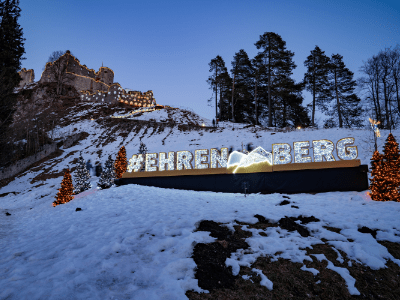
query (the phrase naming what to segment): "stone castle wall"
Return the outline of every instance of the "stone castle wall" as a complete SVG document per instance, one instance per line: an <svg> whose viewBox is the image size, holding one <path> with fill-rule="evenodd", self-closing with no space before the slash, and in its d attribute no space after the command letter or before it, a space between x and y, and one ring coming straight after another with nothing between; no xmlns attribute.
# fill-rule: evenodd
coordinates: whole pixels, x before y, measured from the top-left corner
<svg viewBox="0 0 400 300"><path fill-rule="evenodd" d="M148 107L156 105L155 99L151 90L144 93L137 91L124 90L119 83L114 83L114 71L107 67L100 67L99 71L95 72L93 69L89 69L86 65L81 65L79 60L72 55L68 51L54 62L48 62L41 76L40 82L53 82L57 80L54 75L57 68L61 68L65 69L66 78L65 83L73 86L80 92L82 101L115 103L120 102L139 107Z"/></svg>
<svg viewBox="0 0 400 300"><path fill-rule="evenodd" d="M151 107L156 105L156 101L151 90L144 93L137 91L126 91L117 83L110 86L110 88L106 91L97 91L93 93L86 91L81 95L81 99L85 101L96 102L103 102L112 103L119 102L127 104L136 107Z"/></svg>
<svg viewBox="0 0 400 300"><path fill-rule="evenodd" d="M26 70L24 67L22 70L18 72L20 76L22 79L19 84L19 87L23 87L28 84L31 83L33 83L35 78L34 71L33 69Z"/></svg>

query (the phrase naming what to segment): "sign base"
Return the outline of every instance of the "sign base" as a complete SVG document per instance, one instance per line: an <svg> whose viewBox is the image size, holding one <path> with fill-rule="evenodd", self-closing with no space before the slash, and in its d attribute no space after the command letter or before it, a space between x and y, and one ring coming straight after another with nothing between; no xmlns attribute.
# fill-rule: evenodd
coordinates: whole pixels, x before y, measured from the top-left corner
<svg viewBox="0 0 400 300"><path fill-rule="evenodd" d="M368 177L367 173L368 169L368 165L360 165L355 167L344 167L326 168L279 171L280 172L266 172L223 174L182 175L178 176L127 177L115 180L116 185L135 184L164 188L168 188L199 191L206 191L230 193L261 193L265 194L276 193L314 193L340 191L362 191L368 189Z"/></svg>

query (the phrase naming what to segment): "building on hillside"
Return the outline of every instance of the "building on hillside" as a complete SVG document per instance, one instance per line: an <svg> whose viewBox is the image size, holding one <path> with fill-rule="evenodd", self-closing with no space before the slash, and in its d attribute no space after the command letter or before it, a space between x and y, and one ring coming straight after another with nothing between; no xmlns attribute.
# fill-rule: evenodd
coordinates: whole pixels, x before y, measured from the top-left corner
<svg viewBox="0 0 400 300"><path fill-rule="evenodd" d="M80 94L83 101L98 102L115 103L119 102L138 107L148 107L156 105L155 99L151 90L144 93L137 91L126 90L121 87L119 83L114 83L114 73L112 69L103 66L96 72L85 65L81 65L80 61L71 54L69 50L64 55L60 56L56 61L47 63L41 77L40 82L55 82L58 74L62 71L64 78L64 83L75 87Z"/></svg>
<svg viewBox="0 0 400 300"><path fill-rule="evenodd" d="M23 87L28 84L33 83L35 78L34 70L32 69L27 70L24 68L22 68L22 70L18 72L18 73L22 79L19 84L20 89L22 87Z"/></svg>

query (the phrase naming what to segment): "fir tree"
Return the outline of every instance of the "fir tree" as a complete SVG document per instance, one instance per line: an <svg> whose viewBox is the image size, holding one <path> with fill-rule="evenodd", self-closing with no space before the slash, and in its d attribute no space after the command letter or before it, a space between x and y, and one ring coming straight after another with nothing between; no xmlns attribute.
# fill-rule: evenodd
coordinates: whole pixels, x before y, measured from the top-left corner
<svg viewBox="0 0 400 300"><path fill-rule="evenodd" d="M228 72L226 71L225 71L218 76L219 88L219 100L218 104L219 108L219 112L218 116L220 121L223 121L230 120L232 111L231 106L232 92L231 94L232 84L232 80Z"/></svg>
<svg viewBox="0 0 400 300"><path fill-rule="evenodd" d="M126 151L124 146L122 146L119 151L115 162L115 166L116 178L122 178L123 173L125 173L128 165L126 155Z"/></svg>
<svg viewBox="0 0 400 300"><path fill-rule="evenodd" d="M24 41L22 29L18 23L18 19L21 11L18 0L0 0L0 154L3 158L10 157L9 146L6 145L6 134L8 131L8 127L12 121L12 116L15 109L17 98L17 94L14 94L14 89L19 85L21 78L18 72L21 67L22 56L25 52L24 45Z"/></svg>
<svg viewBox="0 0 400 300"><path fill-rule="evenodd" d="M90 189L91 187L90 179L90 175L86 167L86 163L82 156L80 156L78 160L77 165L75 176L75 188L74 193L77 194Z"/></svg>
<svg viewBox="0 0 400 300"><path fill-rule="evenodd" d="M111 187L114 183L115 175L116 177L114 166L114 162L111 156L110 154L106 162L102 172L100 178L98 185L99 186L103 189L106 189Z"/></svg>
<svg viewBox="0 0 400 300"><path fill-rule="evenodd" d="M384 147L383 164L384 176L386 180L386 189L382 196L387 200L395 201L400 202L399 188L400 186L400 157L398 144L395 139L391 132L387 139Z"/></svg>
<svg viewBox="0 0 400 300"><path fill-rule="evenodd" d="M371 192L370 193L371 199L377 201L384 201L383 198L383 194L385 190L385 186L386 182L384 174L383 165L383 155L378 152L380 151L375 151L371 159L371 168L372 170L371 175L372 177L371 182L369 188Z"/></svg>
<svg viewBox="0 0 400 300"><path fill-rule="evenodd" d="M221 91L221 86L222 82L221 79L221 74L228 72L225 66L225 63L221 56L217 55L216 57L211 60L208 64L210 67L210 72L212 72L212 76L208 77L207 82L210 86L210 89L213 89L215 94L215 119L218 119L218 87Z"/></svg>
<svg viewBox="0 0 400 300"><path fill-rule="evenodd" d="M264 70L257 83L257 97L261 101L267 104L263 111L268 111L268 127L277 126L284 127L296 124L306 125L308 122L308 116L304 118L306 112L305 108L301 105L303 101L301 91L303 88L303 84L296 84L291 77L296 66L293 60L294 53L286 48L286 42L278 34L271 32L265 32L255 44L256 48L262 50L256 55L257 65L257 70ZM267 95L262 97L261 93ZM302 121L299 122L299 116Z"/></svg>
<svg viewBox="0 0 400 300"><path fill-rule="evenodd" d="M324 101L329 93L328 77L329 67L329 63L330 59L325 54L317 45L315 48L307 58L304 64L307 68L304 78L305 87L307 91L312 92L313 97L312 106L312 116L311 123L314 127L315 114L315 109L317 104L319 107L324 106Z"/></svg>
<svg viewBox="0 0 400 300"><path fill-rule="evenodd" d="M372 170L371 175L372 177L370 187L371 193L371 199L377 201L395 201L400 202L400 196L399 192L400 186L400 157L398 144L392 134L390 133L386 141L384 148L384 155L380 154L376 150L371 160Z"/></svg>
<svg viewBox="0 0 400 300"><path fill-rule="evenodd" d="M254 123L255 125L259 125L259 117L260 109L259 104L260 100L260 93L262 96L262 89L261 82L262 74L265 72L264 69L262 54L258 54L251 60L252 68L252 75L254 82L254 90L253 94L254 100Z"/></svg>
<svg viewBox="0 0 400 300"><path fill-rule="evenodd" d="M209 64L210 69L208 70L213 74L207 79L207 83L211 86L209 87L214 90L215 96L215 107L216 117L214 118L218 119L218 103L217 99L218 93L218 87L221 91L221 74L227 72L227 68L225 67L225 63L221 56L217 55Z"/></svg>
<svg viewBox="0 0 400 300"><path fill-rule="evenodd" d="M273 116L275 109L275 97L276 91L280 89L277 85L284 79L291 75L293 70L296 66L292 59L294 55L294 53L286 49L286 43L281 36L273 32L265 32L255 44L258 49L263 49L258 54L264 64L263 69L266 72L262 79L263 84L266 86L267 99L268 115L268 126L273 127Z"/></svg>
<svg viewBox="0 0 400 300"><path fill-rule="evenodd" d="M53 202L53 206L57 206L57 205L66 203L72 200L73 198L73 187L71 174L69 169L68 168L64 175L63 179L61 183L61 187L55 198L57 200Z"/></svg>
<svg viewBox="0 0 400 300"><path fill-rule="evenodd" d="M231 71L234 77L234 81L232 89L233 91L231 106L232 110L232 118L233 122L245 123L249 123L253 117L254 105L253 107L252 100L253 98L251 93L253 88L252 69L252 65L250 60L246 52L242 49L234 55L232 63L232 67Z"/></svg>
<svg viewBox="0 0 400 300"><path fill-rule="evenodd" d="M20 16L19 0L6 0L0 2L0 83L0 126L3 122L12 120L9 116L11 113L16 100L16 96L13 92L14 88L17 87L21 79L18 72L21 67L22 56L25 52L23 40L24 41L22 29L18 23L18 19Z"/></svg>
<svg viewBox="0 0 400 300"><path fill-rule="evenodd" d="M361 100L353 93L357 83L353 80L354 73L349 70L345 65L343 61L343 57L337 53L331 57L329 65L330 70L328 78L329 78L330 91L329 95L326 99L326 102L333 102L334 104L330 107L324 106L323 110L330 118L325 123L324 127L344 127L348 128L353 127L358 127L362 125L361 115L363 111L361 104Z"/></svg>

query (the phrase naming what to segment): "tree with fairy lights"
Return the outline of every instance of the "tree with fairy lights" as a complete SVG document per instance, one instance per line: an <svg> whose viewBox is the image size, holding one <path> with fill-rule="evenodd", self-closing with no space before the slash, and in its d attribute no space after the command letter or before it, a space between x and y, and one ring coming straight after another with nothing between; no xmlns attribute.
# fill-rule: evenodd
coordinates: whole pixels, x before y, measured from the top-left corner
<svg viewBox="0 0 400 300"><path fill-rule="evenodd" d="M116 177L114 166L114 162L111 156L110 154L106 162L102 172L100 178L98 185L100 187L103 189L106 189L111 187L114 183L114 181Z"/></svg>
<svg viewBox="0 0 400 300"><path fill-rule="evenodd" d="M383 165L383 155L378 152L380 151L375 151L371 159L371 168L372 170L371 175L372 177L371 182L369 188L371 192L370 193L371 199L377 201L386 201L383 199L383 195L385 191L386 182L384 174Z"/></svg>
<svg viewBox="0 0 400 300"><path fill-rule="evenodd" d="M116 174L116 178L122 178L123 173L126 172L127 166L128 165L126 155L126 151L124 146L122 146L119 151L114 165Z"/></svg>
<svg viewBox="0 0 400 300"><path fill-rule="evenodd" d="M376 151L371 159L372 171L371 175L373 176L370 187L371 193L371 199L377 201L395 201L400 202L400 196L399 192L400 184L400 157L398 144L392 134L390 133L386 141L384 148L384 156L377 151Z"/></svg>
<svg viewBox="0 0 400 300"><path fill-rule="evenodd" d="M54 207L60 204L63 204L68 202L72 200L73 198L73 188L72 179L69 168L68 168L65 173L63 179L61 183L61 187L55 198L56 198L56 201L52 202Z"/></svg>
<svg viewBox="0 0 400 300"><path fill-rule="evenodd" d="M391 132L386 141L384 148L383 163L386 180L386 191L383 196L387 200L400 202L400 196L399 192L400 182L400 161L399 146Z"/></svg>
<svg viewBox="0 0 400 300"><path fill-rule="evenodd" d="M75 185L74 194L78 194L85 191L90 189L91 187L90 179L90 175L86 167L86 163L82 156L80 155L78 159L77 166L75 174Z"/></svg>

